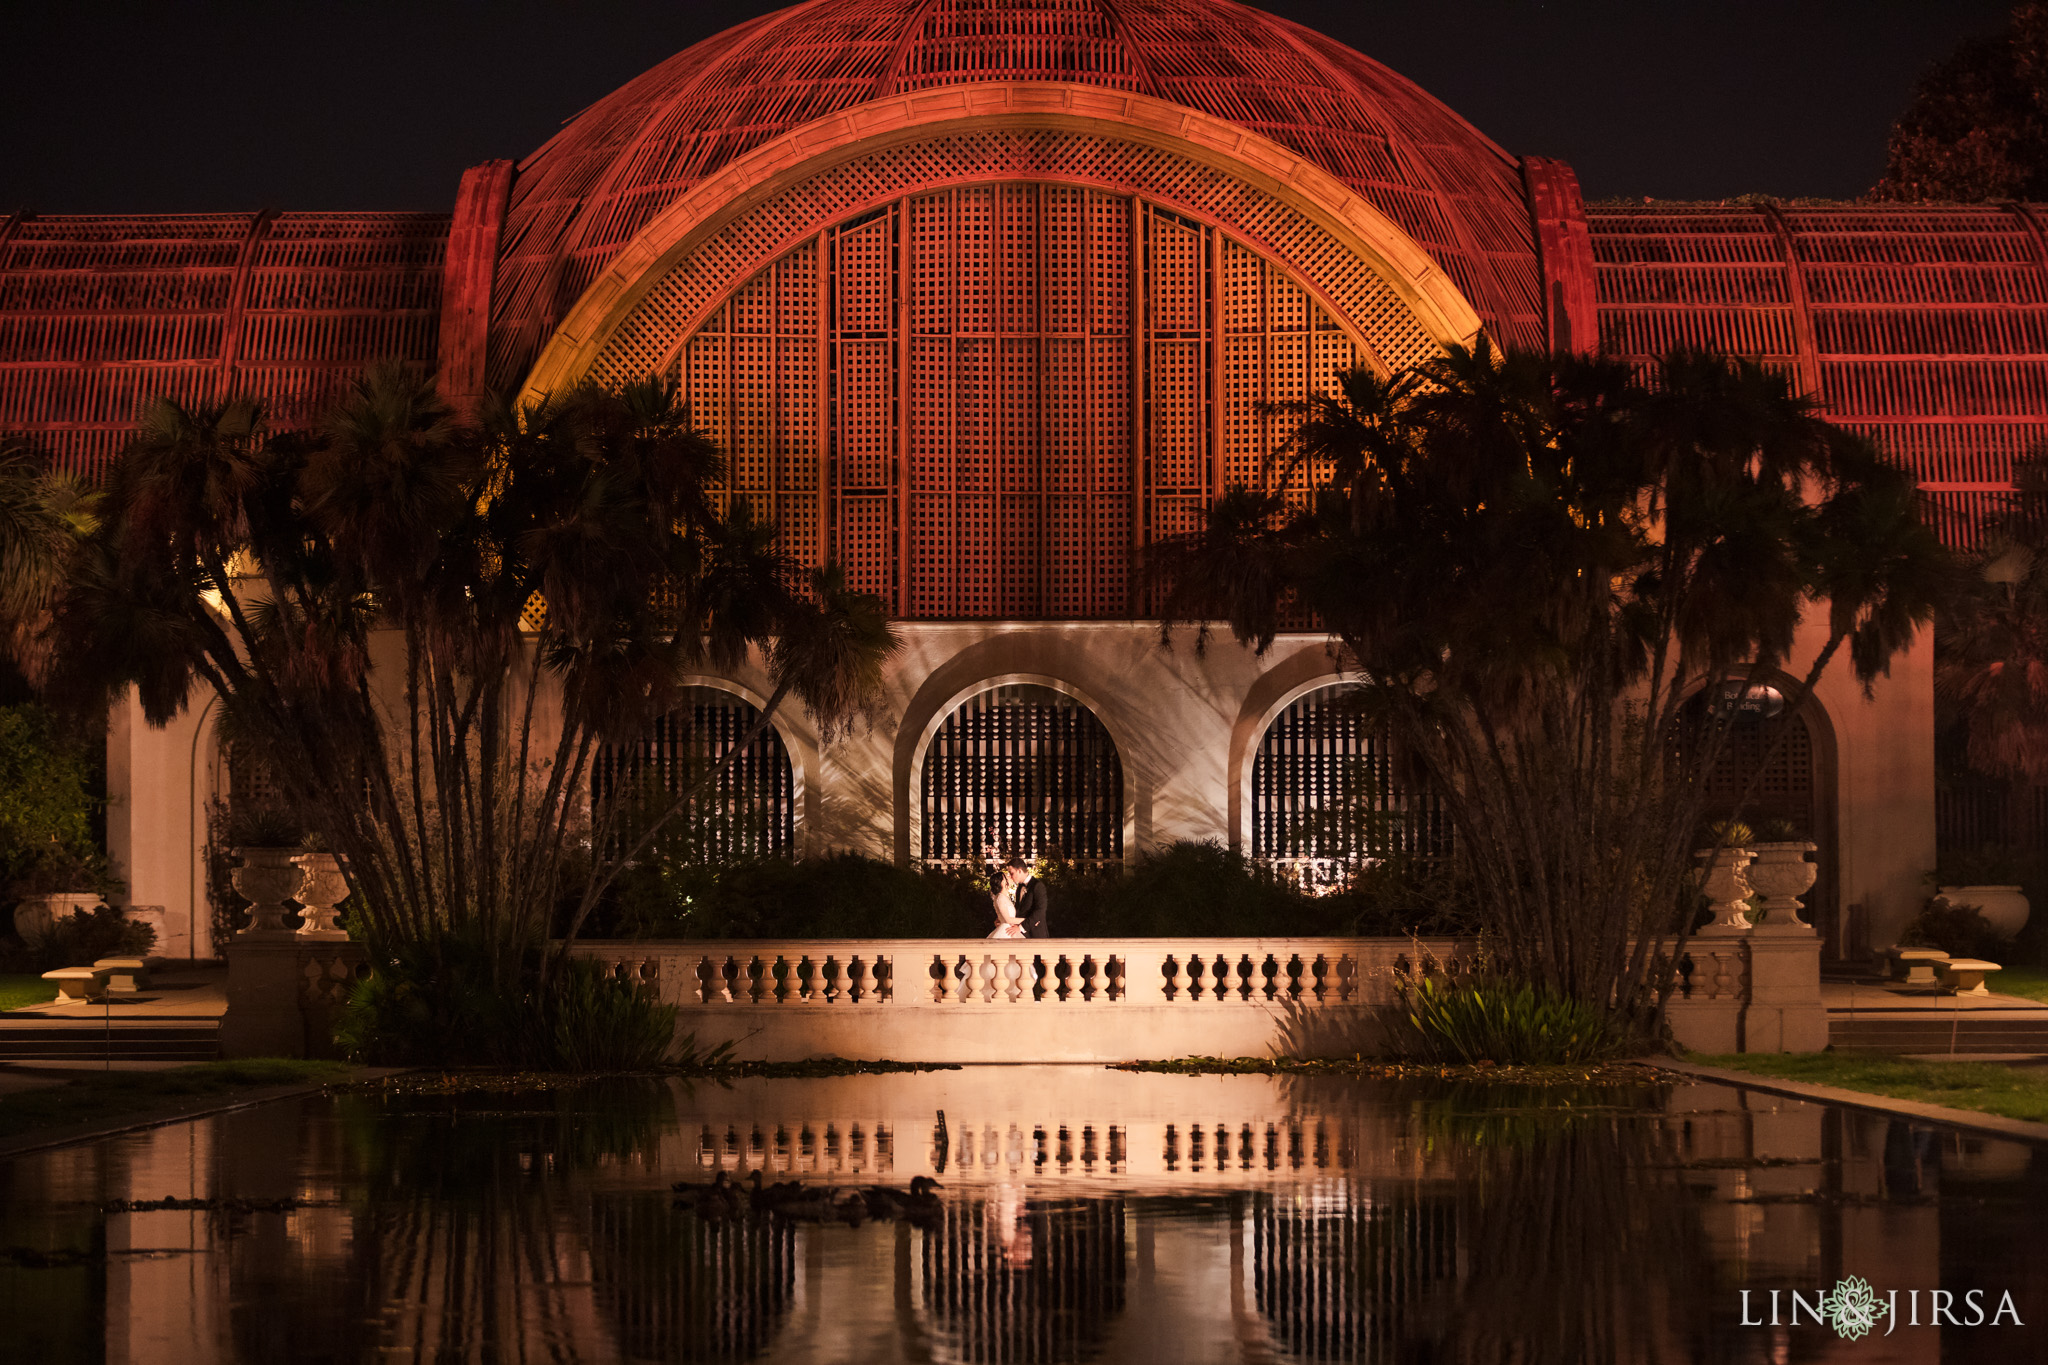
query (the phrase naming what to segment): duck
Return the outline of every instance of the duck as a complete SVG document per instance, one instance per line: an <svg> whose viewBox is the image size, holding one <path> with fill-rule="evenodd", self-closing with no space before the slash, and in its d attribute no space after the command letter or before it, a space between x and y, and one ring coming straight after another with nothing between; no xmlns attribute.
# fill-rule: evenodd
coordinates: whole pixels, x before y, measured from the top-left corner
<svg viewBox="0 0 2048 1365"><path fill-rule="evenodd" d="M699 1217L718 1222L743 1210L745 1194L732 1180L728 1172L721 1170L708 1185L695 1185L688 1182L676 1182L671 1186L678 1196L677 1205L689 1202Z"/></svg>
<svg viewBox="0 0 2048 1365"><path fill-rule="evenodd" d="M748 1178L752 1188L748 1196L751 1209L758 1213L781 1212L786 1207L812 1199L811 1192L805 1191L799 1182L779 1182L764 1187L762 1171L754 1170Z"/></svg>

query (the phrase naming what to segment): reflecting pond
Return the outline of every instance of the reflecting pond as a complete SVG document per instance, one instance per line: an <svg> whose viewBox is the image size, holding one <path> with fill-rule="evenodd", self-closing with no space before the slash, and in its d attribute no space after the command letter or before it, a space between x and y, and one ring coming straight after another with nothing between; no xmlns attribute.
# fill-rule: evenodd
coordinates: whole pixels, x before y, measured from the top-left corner
<svg viewBox="0 0 2048 1365"><path fill-rule="evenodd" d="M982 1067L906 1075L697 1084L647 1078L493 1090L398 1089L287 1101L0 1162L0 1360L75 1361L1460 1362L2048 1361L2048 1150L1715 1084L1532 1090L1432 1082L1142 1075L1079 1067ZM860 1222L760 1216L671 1191L674 1181L703 1187L721 1171L839 1191L938 1178L937 1199Z"/></svg>

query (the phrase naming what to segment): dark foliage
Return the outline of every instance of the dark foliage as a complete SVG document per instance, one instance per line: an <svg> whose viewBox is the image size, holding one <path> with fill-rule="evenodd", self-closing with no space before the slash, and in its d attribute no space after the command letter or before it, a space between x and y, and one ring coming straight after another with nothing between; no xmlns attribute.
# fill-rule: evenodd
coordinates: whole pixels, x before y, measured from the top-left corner
<svg viewBox="0 0 2048 1365"><path fill-rule="evenodd" d="M1053 895L1053 930L1060 937L1447 935L1475 932L1478 922L1470 887L1453 872L1419 864L1386 863L1366 872L1350 890L1316 898L1278 881L1247 858L1213 843L1182 842L1142 855L1128 871L1055 864L1045 874ZM630 937L707 939L970 938L986 934L993 923L987 892L967 873L935 869L904 869L856 855L842 853L794 862L770 859L714 865L683 864L635 870L603 930Z"/></svg>
<svg viewBox="0 0 2048 1365"><path fill-rule="evenodd" d="M2048 5L2029 3L2016 7L2006 28L1997 34L1969 39L1924 72L1889 135L1885 171L1870 195L1879 200L1976 202L2001 199L2048 200Z"/></svg>
<svg viewBox="0 0 2048 1365"><path fill-rule="evenodd" d="M529 954L514 982L503 981L501 957L480 943L451 935L422 943L403 944L386 956L353 994L336 1034L350 1059L378 1065L472 1065L580 1072L636 1070L659 1066L672 1052L677 1011L641 985L614 980L596 963L575 958L543 978L537 953Z"/></svg>

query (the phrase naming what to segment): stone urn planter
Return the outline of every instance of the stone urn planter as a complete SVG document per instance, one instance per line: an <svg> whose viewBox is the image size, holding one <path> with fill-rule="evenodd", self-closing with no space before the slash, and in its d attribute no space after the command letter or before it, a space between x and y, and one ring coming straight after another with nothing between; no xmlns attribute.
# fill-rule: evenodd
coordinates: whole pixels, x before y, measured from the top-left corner
<svg viewBox="0 0 2048 1365"><path fill-rule="evenodd" d="M1747 932L1752 928L1744 904L1753 892L1745 873L1754 855L1747 847L1732 846L1727 848L1696 850L1695 857L1699 864L1695 877L1708 899L1714 921L1700 929L1701 933L1728 932Z"/></svg>
<svg viewBox="0 0 2048 1365"><path fill-rule="evenodd" d="M1938 886L1938 894L1954 905L1977 906L1985 920L2000 938L2008 940L2015 938L2030 918L2030 904L2019 885Z"/></svg>
<svg viewBox="0 0 2048 1365"><path fill-rule="evenodd" d="M59 920L75 913L89 913L103 902L103 897L95 891L71 891L22 897L12 914L15 930L24 943L33 946L49 934Z"/></svg>
<svg viewBox="0 0 2048 1365"><path fill-rule="evenodd" d="M241 864L232 870L231 877L235 890L251 903L251 923L235 935L238 940L291 940L296 936L284 921L306 877L306 868L298 861L303 855L302 849L286 847L240 847L235 852Z"/></svg>
<svg viewBox="0 0 2048 1365"><path fill-rule="evenodd" d="M302 906L302 924L296 935L301 939L319 941L347 941L348 933L339 926L336 906L348 896L348 886L336 857L329 852L300 853L292 860L304 869L304 880L295 897Z"/></svg>
<svg viewBox="0 0 2048 1365"><path fill-rule="evenodd" d="M1803 897L1817 881L1818 867L1806 857L1817 850L1817 845L1803 841L1760 842L1749 847L1754 859L1745 870L1746 880L1758 897L1757 909L1762 913L1762 929L1778 932L1812 932L1811 927L1800 918Z"/></svg>

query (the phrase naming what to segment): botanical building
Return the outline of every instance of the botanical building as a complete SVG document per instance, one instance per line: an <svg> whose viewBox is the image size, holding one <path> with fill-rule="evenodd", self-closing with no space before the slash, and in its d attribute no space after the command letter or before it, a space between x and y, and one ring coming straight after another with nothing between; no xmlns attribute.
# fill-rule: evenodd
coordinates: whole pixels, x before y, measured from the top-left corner
<svg viewBox="0 0 2048 1365"><path fill-rule="evenodd" d="M437 211L0 219L0 422L81 471L110 459L146 398L256 393L284 425L307 422L367 360L395 354L437 374L458 403L491 388L536 397L586 379L670 374L732 457L731 489L771 512L794 553L843 562L853 583L893 602L908 641L875 726L825 747L794 712L748 757L745 781L776 814L749 837L771 852L850 848L897 859L970 857L990 841L1113 859L1174 839L1213 839L1305 866L1348 854L1292 835L1372 753L1370 736L1314 722L1338 677L1317 634L1287 635L1264 660L1231 646L1163 649L1133 558L1149 541L1187 529L1225 487L1259 481L1282 431L1264 405L1318 391L1346 366L1397 369L1483 332L1501 345L1599 350L1643 361L1682 341L1761 357L1920 475L1930 515L1955 540L2009 487L2011 461L2048 435L2048 243L2032 206L1585 205L1568 165L1505 150L1406 79L1310 30L1222 0L813 0L734 28L666 60L578 115L525 160L472 167ZM1815 920L1838 950L1889 939L1916 907L1935 852L1930 650L1923 641L1870 697L1836 676L1768 781L1765 800L1821 846ZM204 811L233 784L204 710L156 732L129 708L111 726L112 838L136 902L167 907L171 952L205 952ZM706 678L689 711L606 761L621 775L716 741L768 690L754 674Z"/></svg>

